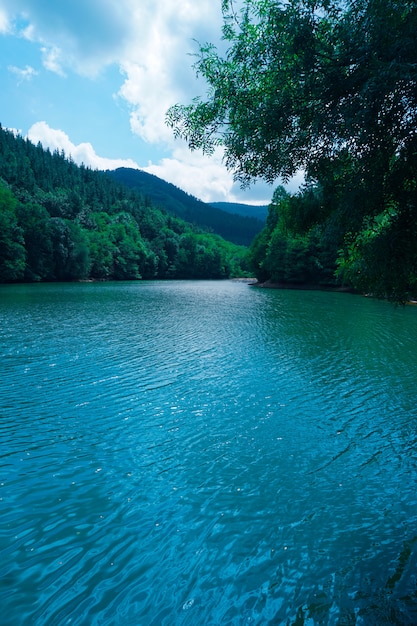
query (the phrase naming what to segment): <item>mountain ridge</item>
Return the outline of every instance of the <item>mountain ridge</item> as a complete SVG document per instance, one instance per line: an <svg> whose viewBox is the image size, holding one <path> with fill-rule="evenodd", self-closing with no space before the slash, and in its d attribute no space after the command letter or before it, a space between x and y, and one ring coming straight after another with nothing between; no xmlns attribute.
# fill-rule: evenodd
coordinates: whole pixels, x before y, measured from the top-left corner
<svg viewBox="0 0 417 626"><path fill-rule="evenodd" d="M268 214L268 205L258 205L246 204L234 202L225 202L210 202L209 204L214 207L225 211L229 213L241 215L247 217L254 217L264 222L265 222Z"/></svg>
<svg viewBox="0 0 417 626"><path fill-rule="evenodd" d="M198 199L172 184L154 175L139 169L122 168L105 172L115 180L130 188L135 189L154 204L162 207L173 215L213 232L238 245L249 246L253 239L264 228L264 221L255 217L227 211L202 201Z"/></svg>

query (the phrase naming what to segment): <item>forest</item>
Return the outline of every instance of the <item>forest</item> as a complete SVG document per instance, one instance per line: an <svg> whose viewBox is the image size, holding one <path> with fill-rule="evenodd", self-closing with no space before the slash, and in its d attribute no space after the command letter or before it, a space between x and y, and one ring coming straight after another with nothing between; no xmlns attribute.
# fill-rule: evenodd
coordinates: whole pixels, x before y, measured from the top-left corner
<svg viewBox="0 0 417 626"><path fill-rule="evenodd" d="M265 228L255 239L250 250L251 262L258 279L282 282L313 282L351 285L359 291L402 303L417 296L417 49L416 45L417 9L415 1L377 0L288 0L284 3L273 0L243 0L239 5L230 0L223 0L223 53L210 43L201 44L196 55L195 72L207 82L207 96L194 98L190 104L175 104L167 111L167 122L176 136L185 139L191 149L210 154L220 145L224 150L226 165L244 187L259 178L275 184L277 180L288 181L297 173L304 172L305 186L292 198L280 186L276 189Z"/></svg>
<svg viewBox="0 0 417 626"><path fill-rule="evenodd" d="M139 192L115 181L108 173L96 171L82 165L78 166L62 152L45 149L0 126L0 282L20 282L94 280L124 280L165 278L225 278L247 275L247 248L227 241L217 234L185 221L154 204Z"/></svg>
<svg viewBox="0 0 417 626"><path fill-rule="evenodd" d="M257 207L251 207L254 213L244 215L241 209L232 214L224 208L205 203L172 184L144 171L130 168L120 168L108 172L110 176L120 183L138 191L156 207L162 207L170 213L188 222L220 235L225 239L239 245L249 246L254 238L263 228L265 220L260 219L256 212Z"/></svg>

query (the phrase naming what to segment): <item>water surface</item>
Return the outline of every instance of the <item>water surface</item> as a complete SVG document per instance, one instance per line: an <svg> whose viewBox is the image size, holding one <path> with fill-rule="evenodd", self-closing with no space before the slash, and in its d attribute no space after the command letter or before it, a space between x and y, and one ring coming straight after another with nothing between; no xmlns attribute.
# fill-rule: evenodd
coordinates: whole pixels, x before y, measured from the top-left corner
<svg viewBox="0 0 417 626"><path fill-rule="evenodd" d="M367 625L417 624L417 354L417 307L402 308L348 294L254 289L238 282L155 282L0 286L0 593L2 626L75 626L244 625Z"/></svg>

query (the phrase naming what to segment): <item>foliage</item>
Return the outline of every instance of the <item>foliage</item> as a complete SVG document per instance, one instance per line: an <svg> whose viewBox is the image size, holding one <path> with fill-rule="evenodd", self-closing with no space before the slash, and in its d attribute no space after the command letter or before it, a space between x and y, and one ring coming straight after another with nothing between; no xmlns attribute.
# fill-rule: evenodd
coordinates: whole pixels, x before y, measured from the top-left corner
<svg viewBox="0 0 417 626"><path fill-rule="evenodd" d="M25 253L23 233L18 224L15 213L16 202L12 194L5 188L0 185L0 281L11 281L23 278L25 265Z"/></svg>
<svg viewBox="0 0 417 626"><path fill-rule="evenodd" d="M36 146L0 126L0 282L99 279L121 280L163 278L222 278L245 274L247 249L236 245L171 215L161 208L157 208L137 191L116 182L107 174L76 165L62 153L44 150L40 144Z"/></svg>
<svg viewBox="0 0 417 626"><path fill-rule="evenodd" d="M88 248L85 234L78 224L69 220L53 216L50 220L50 235L52 246L53 278L62 281L87 278L89 265Z"/></svg>
<svg viewBox="0 0 417 626"><path fill-rule="evenodd" d="M340 250L339 275L358 288L396 300L405 300L415 288L417 249L415 235L417 216L416 174L417 168L417 50L415 43L417 8L414 0L399 3L394 0L290 0L281 3L274 0L243 0L241 12L235 12L232 0L223 0L223 36L228 46L223 58L212 44L200 46L195 65L196 72L204 77L208 85L207 99L196 98L190 105L175 105L167 112L167 121L176 135L186 139L191 149L201 149L210 154L218 144L224 147L226 164L244 186L259 176L272 183L280 176L286 181L298 170L304 170L310 185L290 206L289 221L298 224L298 251L310 229L320 228L319 242L329 241L331 231ZM376 228L379 217L389 215L389 224ZM275 251L279 248L277 235L272 246ZM389 213L395 205L395 216Z"/></svg>
<svg viewBox="0 0 417 626"><path fill-rule="evenodd" d="M271 280L279 283L328 285L334 285L336 281L334 277L337 250L332 239L328 239L326 229L312 218L319 213L320 199L317 189L305 188L303 192L295 196L288 194L283 187L278 187L275 191L269 210L266 226L263 232L252 243L249 256L252 270L260 281Z"/></svg>
<svg viewBox="0 0 417 626"><path fill-rule="evenodd" d="M412 266L409 260L414 258L414 249L417 238L417 222L404 216L404 211L398 212L394 207L388 208L380 214L371 219L366 220L365 226L358 234L347 237L348 247L347 253L341 254L338 263L338 274L342 279L352 282L362 291L366 291L370 281L375 295L382 297L389 293L394 301L404 303L413 295L417 293L417 260Z"/></svg>
<svg viewBox="0 0 417 626"><path fill-rule="evenodd" d="M121 168L108 173L111 177L129 187L137 190L156 206L163 206L167 211L176 216L205 229L216 233L238 245L249 245L254 237L263 227L262 221L253 215L249 216L231 214L222 207L217 207L213 205L208 205L180 189L174 185L146 172L127 168Z"/></svg>

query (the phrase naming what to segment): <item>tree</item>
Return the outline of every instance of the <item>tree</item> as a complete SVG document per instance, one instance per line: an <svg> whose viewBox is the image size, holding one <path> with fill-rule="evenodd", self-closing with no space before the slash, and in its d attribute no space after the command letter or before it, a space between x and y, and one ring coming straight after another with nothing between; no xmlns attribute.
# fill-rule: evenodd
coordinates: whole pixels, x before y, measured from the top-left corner
<svg viewBox="0 0 417 626"><path fill-rule="evenodd" d="M89 263L89 257L88 246L86 236L82 229L75 223L62 218L55 217L50 219L51 233L51 238L53 250L53 258L54 268L53 277L57 280L64 281L81 279L88 277Z"/></svg>
<svg viewBox="0 0 417 626"><path fill-rule="evenodd" d="M3 282L15 281L23 278L25 267L25 253L23 231L19 226L15 212L17 204L16 200L11 192L0 183L0 281Z"/></svg>
<svg viewBox="0 0 417 626"><path fill-rule="evenodd" d="M31 203L20 203L17 208L16 213L21 227L23 231L24 241L26 252L26 263L24 279L28 281L33 281L50 280L54 278L53 249L51 234L50 216L44 207Z"/></svg>
<svg viewBox="0 0 417 626"><path fill-rule="evenodd" d="M207 99L196 98L190 105L175 105L167 112L167 122L174 130L175 135L186 139L190 148L211 153L217 145L223 145L226 165L245 186L259 176L273 183L280 175L285 181L301 168L312 182L322 183L323 207L343 213L350 241L365 228L368 220L396 209L387 230L392 229L388 254L407 266L406 275L412 276L417 260L417 246L409 246L406 254L395 247L400 223L407 233L414 233L417 214L417 49L415 45L415 33L417 29L417 8L414 0L399 3L395 0L289 0L284 3L273 0L243 0L243 9L236 13L232 0L223 0L223 36L229 47L223 58L212 44L201 45L194 68L208 83ZM372 273L360 283L377 294L405 300L413 286L405 280L400 290L391 271L375 283ZM337 198L331 188L331 174L338 170ZM348 262L350 249L347 239L340 256ZM351 201L355 193L360 195L359 208Z"/></svg>

